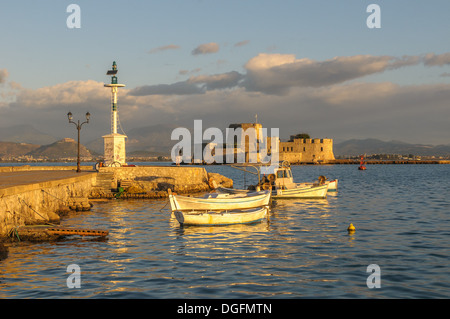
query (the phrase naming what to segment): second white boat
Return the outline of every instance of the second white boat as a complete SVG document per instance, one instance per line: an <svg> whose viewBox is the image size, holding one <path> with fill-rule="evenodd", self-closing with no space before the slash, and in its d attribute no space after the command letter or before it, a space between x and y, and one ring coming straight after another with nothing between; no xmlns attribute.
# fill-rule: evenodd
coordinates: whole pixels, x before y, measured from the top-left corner
<svg viewBox="0 0 450 319"><path fill-rule="evenodd" d="M246 224L259 222L266 217L269 209L268 205L267 206L244 210L216 211L203 211L205 212L197 211L175 211L174 214L178 222L182 225L211 226L217 226L237 224Z"/></svg>
<svg viewBox="0 0 450 319"><path fill-rule="evenodd" d="M264 191L234 194L222 193L211 193L201 197L191 197L172 194L169 190L169 200L171 205L172 211L187 211L191 210L196 211L203 211L207 210L216 211L226 210L245 209L260 207L269 205L271 196L271 192L268 190Z"/></svg>

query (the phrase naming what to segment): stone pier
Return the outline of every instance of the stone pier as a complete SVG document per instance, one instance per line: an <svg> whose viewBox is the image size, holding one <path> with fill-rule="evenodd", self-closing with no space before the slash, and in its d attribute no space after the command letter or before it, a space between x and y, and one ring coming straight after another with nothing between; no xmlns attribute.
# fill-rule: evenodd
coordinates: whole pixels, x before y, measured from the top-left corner
<svg viewBox="0 0 450 319"><path fill-rule="evenodd" d="M11 231L25 225L35 225L53 223L59 224L62 209L81 207L90 199L99 198L154 198L167 197L167 189L180 193L193 193L211 191L213 185L221 185L227 187L233 187L233 181L219 174L209 173L202 167L180 166L146 166L124 167L100 167L99 172L93 171L91 167L82 167L82 173L76 173L76 167L55 166L51 167L20 166L22 167L0 167L0 240L9 235Z"/></svg>
<svg viewBox="0 0 450 319"><path fill-rule="evenodd" d="M96 172L86 172L76 173L75 169L58 169L54 170L44 167L41 170L35 169L28 170L23 168L11 167L0 169L0 237L6 237L12 229L23 225L53 223L59 223L60 217L57 213L61 208L66 206L75 198L88 198L91 190L96 181Z"/></svg>

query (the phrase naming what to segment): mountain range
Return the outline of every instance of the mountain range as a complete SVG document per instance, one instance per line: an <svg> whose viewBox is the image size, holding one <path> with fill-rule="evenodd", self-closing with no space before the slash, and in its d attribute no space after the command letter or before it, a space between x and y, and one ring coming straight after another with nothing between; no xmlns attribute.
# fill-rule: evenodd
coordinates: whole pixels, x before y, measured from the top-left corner
<svg viewBox="0 0 450 319"><path fill-rule="evenodd" d="M40 145L24 143L4 142L0 142L0 158L7 160L12 160L25 157L25 159L30 158L36 159L59 160L63 159L76 158L78 153L78 143L74 140L70 138L66 138L47 145ZM80 156L83 158L91 159L93 155L92 156L91 152L82 145L80 145Z"/></svg>
<svg viewBox="0 0 450 319"><path fill-rule="evenodd" d="M5 155L16 156L29 155L35 157L62 158L76 156L76 142L71 139L65 139L58 141L56 137L40 132L31 126L22 125L0 129L0 157ZM376 139L353 139L334 144L334 156L357 156L363 154L411 154L421 156L450 156L450 145L436 145L412 144L399 141L384 141ZM127 154L133 156L150 156L169 155L172 148L178 141L171 141L171 133L177 126L160 124L152 126L136 128L126 133L128 137L126 146ZM103 154L103 139L100 137L85 144L82 148L82 155L87 156Z"/></svg>
<svg viewBox="0 0 450 319"><path fill-rule="evenodd" d="M171 133L177 126L158 124L158 125L136 128L126 132L127 137L126 148L127 153L132 153L136 152L154 155L169 155L172 148L178 141L171 141ZM100 137L85 144L87 148L99 154L103 154L104 150L103 138Z"/></svg>
<svg viewBox="0 0 450 319"><path fill-rule="evenodd" d="M334 144L333 149L335 156L356 156L364 154L370 155L373 154L398 154L402 155L411 154L419 156L446 156L450 155L450 145L438 145L412 144L399 141L384 141L376 139L353 139Z"/></svg>
<svg viewBox="0 0 450 319"><path fill-rule="evenodd" d="M25 143L41 145L49 144L54 142L58 140L58 138L41 132L36 129L30 125L14 125L16 126L4 127L0 127L0 141L5 142Z"/></svg>

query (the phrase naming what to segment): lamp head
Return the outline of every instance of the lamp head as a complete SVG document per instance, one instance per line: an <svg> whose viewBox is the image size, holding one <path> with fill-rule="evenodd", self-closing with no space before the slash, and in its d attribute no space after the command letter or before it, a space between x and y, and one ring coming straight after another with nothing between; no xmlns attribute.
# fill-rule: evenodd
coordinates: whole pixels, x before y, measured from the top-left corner
<svg viewBox="0 0 450 319"><path fill-rule="evenodd" d="M86 114L86 119L88 123L90 119L90 115L91 115L88 111Z"/></svg>
<svg viewBox="0 0 450 319"><path fill-rule="evenodd" d="M68 112L67 117L68 115L68 120L71 121L73 117L71 112Z"/></svg>

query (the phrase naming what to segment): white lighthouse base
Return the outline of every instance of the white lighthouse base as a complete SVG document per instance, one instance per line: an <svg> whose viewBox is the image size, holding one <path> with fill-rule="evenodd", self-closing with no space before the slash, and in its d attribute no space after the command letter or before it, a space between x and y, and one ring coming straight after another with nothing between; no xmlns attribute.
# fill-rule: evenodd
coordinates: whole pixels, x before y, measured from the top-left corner
<svg viewBox="0 0 450 319"><path fill-rule="evenodd" d="M104 140L104 166L117 166L126 165L125 139L128 137L125 135L115 133L103 136Z"/></svg>

